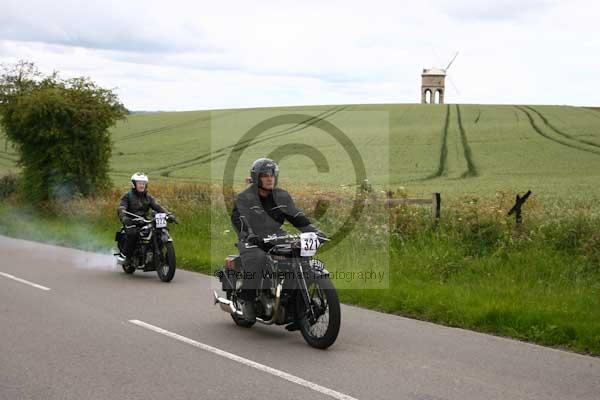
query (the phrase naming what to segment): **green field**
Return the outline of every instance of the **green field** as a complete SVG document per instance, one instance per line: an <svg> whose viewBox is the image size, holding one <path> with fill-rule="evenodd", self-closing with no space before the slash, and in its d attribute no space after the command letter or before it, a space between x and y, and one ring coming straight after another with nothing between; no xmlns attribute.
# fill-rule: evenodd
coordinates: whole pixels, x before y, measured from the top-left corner
<svg viewBox="0 0 600 400"><path fill-rule="evenodd" d="M356 149L375 190L366 195L373 200L360 216L355 227L340 244L318 253L332 273L373 270L386 273L384 282L334 279L344 302L459 327L498 334L592 354L600 355L600 190L597 184L600 172L600 109L559 106L399 105L341 106L332 106L134 114L113 129L115 144L111 164L115 189L101 196L52 204L42 211L25 206L17 194L0 203L0 234L109 252L117 228L116 206L132 172L142 170L150 174L152 193L175 212L183 223L173 228L179 267L209 273L221 265L224 256L235 251L232 244L235 240L220 190L227 161L231 154L241 155L234 176L235 186L242 187L252 159L267 155L281 155L281 185L291 192L299 205L326 233L336 233L351 208L356 181L352 160L339 142L319 128L317 116L337 126ZM442 193L442 215L439 224L432 223L427 206L387 207L373 197L384 198L383 188L393 190L396 196L429 197L434 190ZM303 114L306 123L291 123L271 128L251 142L238 143L246 131L262 121L290 114ZM530 189L535 193L525 205L525 224L518 229L506 213L514 201L514 194ZM0 174L15 169L15 151L0 138ZM322 154L321 171L308 157ZM320 214L319 200L330 206Z"/></svg>
<svg viewBox="0 0 600 400"><path fill-rule="evenodd" d="M497 190L525 191L531 189L540 199L572 197L595 199L600 193L597 183L600 173L600 113L598 109L563 106L457 105L350 105L184 112L165 112L133 114L113 128L114 151L111 162L112 176L117 186L125 185L132 172L139 170L147 172L152 179L169 179L174 181L219 182L231 146L253 125L272 116L295 113L321 117L339 127L356 146L366 167L368 180L377 187L389 188L405 187L410 195L421 196L437 191L451 197L467 195L493 196ZM319 173L311 160L299 155L282 158L282 183L288 185L315 185L328 188L354 185L355 177L349 157L329 135L311 125L288 125L264 132L257 142L244 151L236 170L236 182L241 183L251 161L284 145L308 144L322 152L329 165L329 173ZM16 158L14 150L0 138L0 173L13 169Z"/></svg>

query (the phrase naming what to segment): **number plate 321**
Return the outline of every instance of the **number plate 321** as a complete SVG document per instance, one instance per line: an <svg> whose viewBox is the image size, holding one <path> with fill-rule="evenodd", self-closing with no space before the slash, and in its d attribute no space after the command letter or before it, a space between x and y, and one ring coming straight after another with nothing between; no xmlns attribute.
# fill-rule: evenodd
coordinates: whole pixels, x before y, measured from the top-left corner
<svg viewBox="0 0 600 400"><path fill-rule="evenodd" d="M316 233L312 232L306 232L300 234L301 244L301 257L307 257L314 256L320 244Z"/></svg>

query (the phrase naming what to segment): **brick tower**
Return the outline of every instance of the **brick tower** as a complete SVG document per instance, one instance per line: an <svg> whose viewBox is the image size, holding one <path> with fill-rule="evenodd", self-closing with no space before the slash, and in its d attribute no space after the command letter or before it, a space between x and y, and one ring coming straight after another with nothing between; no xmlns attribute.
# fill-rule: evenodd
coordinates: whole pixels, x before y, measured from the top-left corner
<svg viewBox="0 0 600 400"><path fill-rule="evenodd" d="M445 83L446 71L438 68L431 68L429 69L423 69L421 89L421 103L425 104L426 103L433 104L437 103L442 104L444 103Z"/></svg>

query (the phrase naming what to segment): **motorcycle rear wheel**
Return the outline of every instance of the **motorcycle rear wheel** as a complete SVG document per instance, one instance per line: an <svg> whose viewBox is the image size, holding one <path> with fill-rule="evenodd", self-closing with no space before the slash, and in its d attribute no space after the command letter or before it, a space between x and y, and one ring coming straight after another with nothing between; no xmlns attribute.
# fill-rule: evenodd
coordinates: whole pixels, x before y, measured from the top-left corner
<svg viewBox="0 0 600 400"><path fill-rule="evenodd" d="M240 316L234 313L233 313L231 314L230 314L235 324L242 327L246 328L250 328L254 325L256 321L250 321L246 320L243 316ZM230 289L227 293L227 299L230 300L232 299L232 292ZM236 308L236 309L240 309L241 306L239 302L235 300L234 304Z"/></svg>

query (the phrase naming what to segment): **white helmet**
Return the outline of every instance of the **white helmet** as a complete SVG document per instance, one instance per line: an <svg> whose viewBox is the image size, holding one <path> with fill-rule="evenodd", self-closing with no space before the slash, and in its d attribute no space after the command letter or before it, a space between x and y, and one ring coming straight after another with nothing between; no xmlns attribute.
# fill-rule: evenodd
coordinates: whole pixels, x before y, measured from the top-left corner
<svg viewBox="0 0 600 400"><path fill-rule="evenodd" d="M136 182L142 182L146 183L146 188L148 184L148 178L144 173L140 172L137 172L133 174L131 178L132 187L135 188L136 184Z"/></svg>

